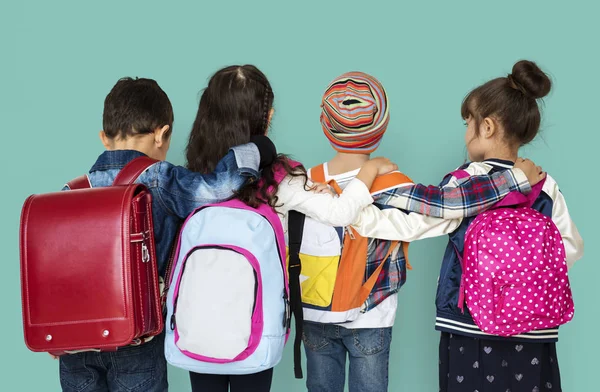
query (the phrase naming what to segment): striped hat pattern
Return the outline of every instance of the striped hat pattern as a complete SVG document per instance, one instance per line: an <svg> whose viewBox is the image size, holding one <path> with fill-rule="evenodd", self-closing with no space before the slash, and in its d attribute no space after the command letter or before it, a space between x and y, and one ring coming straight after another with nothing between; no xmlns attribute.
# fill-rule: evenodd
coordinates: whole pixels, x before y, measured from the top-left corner
<svg viewBox="0 0 600 392"><path fill-rule="evenodd" d="M380 82L372 76L361 72L350 72L342 75L333 81L326 90L322 100L321 125L326 136L336 151L347 153L369 154L376 150L380 143L389 121L389 113L386 92Z"/></svg>

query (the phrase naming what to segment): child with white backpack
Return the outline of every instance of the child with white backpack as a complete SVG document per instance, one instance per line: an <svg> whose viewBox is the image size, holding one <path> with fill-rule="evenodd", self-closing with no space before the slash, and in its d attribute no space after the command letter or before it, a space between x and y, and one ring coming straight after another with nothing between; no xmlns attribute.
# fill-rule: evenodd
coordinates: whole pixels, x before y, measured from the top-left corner
<svg viewBox="0 0 600 392"><path fill-rule="evenodd" d="M326 224L345 227L359 220L359 214L365 214L364 223L385 218L377 208L362 211L374 201L369 191L376 176L395 170L396 166L384 158L375 158L365 163L355 179L347 185L342 195L335 197L327 192L319 193L307 179L306 171L298 164L281 155L271 167L263 170L261 180L245 187L238 192L235 200L202 207L188 217L182 228L168 283L165 355L170 364L190 371L192 391L270 391L273 368L279 361L289 333L291 312L295 311L297 329L302 323L302 310L299 305L299 270L295 253L290 251L289 273L286 264L286 236L292 249L304 214ZM187 165L190 170L201 172L210 171L219 159L230 147L257 134L267 134L272 117L274 95L266 76L253 65L227 67L217 72L211 79L201 98L197 115L187 147ZM506 176L484 176L469 183L497 186L500 194L507 194L512 188L506 184ZM443 189L449 200L455 200L462 190ZM428 189L419 185L405 188L406 195L414 188ZM491 201L482 199L481 206ZM400 191L396 196L400 199L404 196ZM301 376L298 366L296 375Z"/></svg>

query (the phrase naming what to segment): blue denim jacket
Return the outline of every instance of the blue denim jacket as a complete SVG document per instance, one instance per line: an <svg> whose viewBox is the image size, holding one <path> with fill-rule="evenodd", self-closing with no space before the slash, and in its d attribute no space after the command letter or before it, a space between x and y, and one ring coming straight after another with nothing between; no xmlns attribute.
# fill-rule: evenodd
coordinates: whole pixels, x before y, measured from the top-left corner
<svg viewBox="0 0 600 392"><path fill-rule="evenodd" d="M200 206L225 200L231 197L249 178L256 179L259 175L260 153L255 144L251 143L245 145L234 147L218 164L214 172L209 174L200 174L164 161L152 165L135 181L147 186L153 196L153 215L157 262L160 275L164 276L172 246L177 233L184 219L194 210ZM115 150L103 152L92 167L88 176L93 187L111 186L118 172L129 162L145 154L134 150Z"/></svg>

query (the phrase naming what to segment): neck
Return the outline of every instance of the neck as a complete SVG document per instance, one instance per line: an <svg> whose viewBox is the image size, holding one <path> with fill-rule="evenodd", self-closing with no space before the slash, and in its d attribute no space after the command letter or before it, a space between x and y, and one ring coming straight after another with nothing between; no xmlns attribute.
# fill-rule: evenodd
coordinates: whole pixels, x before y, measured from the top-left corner
<svg viewBox="0 0 600 392"><path fill-rule="evenodd" d="M131 137L126 139L113 140L106 146L107 150L133 150L141 152L149 156L151 155L151 150L148 142L141 138Z"/></svg>
<svg viewBox="0 0 600 392"><path fill-rule="evenodd" d="M513 162L516 162L518 155L518 147L513 147L501 145L485 153L483 159L485 160L493 158L505 160Z"/></svg>
<svg viewBox="0 0 600 392"><path fill-rule="evenodd" d="M370 158L370 154L354 154L344 153L338 152L328 163L329 174L334 175L343 173L361 168Z"/></svg>

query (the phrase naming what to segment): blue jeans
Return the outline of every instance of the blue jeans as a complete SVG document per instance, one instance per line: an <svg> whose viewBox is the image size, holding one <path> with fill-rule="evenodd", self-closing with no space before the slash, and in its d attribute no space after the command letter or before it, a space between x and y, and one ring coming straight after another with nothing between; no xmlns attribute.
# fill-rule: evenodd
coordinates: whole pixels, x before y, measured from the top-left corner
<svg viewBox="0 0 600 392"><path fill-rule="evenodd" d="M87 352L70 355L64 355L60 357L60 379L63 392L94 392L98 391L125 392L162 392L168 390L167 371L166 361L163 353L164 345L164 333L144 344L139 346L122 348L114 352Z"/></svg>
<svg viewBox="0 0 600 392"><path fill-rule="evenodd" d="M392 336L392 328L348 329L337 325L323 324L305 322L303 336L304 343L307 359L307 388L309 392L343 392L345 381L346 357L349 356L349 392L384 392L388 390L388 371L390 347Z"/></svg>

